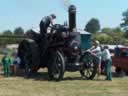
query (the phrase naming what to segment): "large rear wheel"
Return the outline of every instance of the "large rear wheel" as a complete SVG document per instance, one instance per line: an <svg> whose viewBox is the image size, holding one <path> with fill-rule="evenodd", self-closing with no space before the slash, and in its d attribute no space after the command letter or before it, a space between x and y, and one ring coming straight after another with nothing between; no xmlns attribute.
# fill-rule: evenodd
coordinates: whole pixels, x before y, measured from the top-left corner
<svg viewBox="0 0 128 96"><path fill-rule="evenodd" d="M32 72L36 72L39 68L40 63L39 54L39 50L38 46L35 41L30 39L25 39L27 40L24 40L20 43L18 51L18 55L21 59L21 67L25 69L25 75L28 76L30 76L28 75Z"/></svg>

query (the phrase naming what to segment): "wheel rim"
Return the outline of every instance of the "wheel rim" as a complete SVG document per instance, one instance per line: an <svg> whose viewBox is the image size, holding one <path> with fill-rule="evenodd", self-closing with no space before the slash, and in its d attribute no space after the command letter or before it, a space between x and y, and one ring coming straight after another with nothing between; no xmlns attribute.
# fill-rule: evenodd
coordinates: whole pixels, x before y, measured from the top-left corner
<svg viewBox="0 0 128 96"><path fill-rule="evenodd" d="M87 79L93 79L97 72L97 66L94 62L94 56L93 56L89 53L85 54L84 54L81 60L81 62L85 63L84 64L84 66L83 70L80 71L81 75L85 77Z"/></svg>
<svg viewBox="0 0 128 96"><path fill-rule="evenodd" d="M53 67L53 76L54 78L58 79L61 73L62 62L61 58L57 53L56 56L54 60Z"/></svg>
<svg viewBox="0 0 128 96"><path fill-rule="evenodd" d="M50 79L50 80L54 80L58 81L62 80L65 70L65 64L64 59L62 55L59 51L55 51L57 52L52 52L51 56L49 61L50 61L48 65L48 72Z"/></svg>

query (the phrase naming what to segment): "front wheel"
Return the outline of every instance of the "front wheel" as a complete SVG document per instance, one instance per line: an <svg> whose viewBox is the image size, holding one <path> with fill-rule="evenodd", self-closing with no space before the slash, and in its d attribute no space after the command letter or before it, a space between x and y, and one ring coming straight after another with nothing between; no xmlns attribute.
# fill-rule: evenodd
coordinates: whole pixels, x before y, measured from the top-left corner
<svg viewBox="0 0 128 96"><path fill-rule="evenodd" d="M49 61L50 61L48 65L48 71L49 77L52 81L53 80L59 81L63 79L63 77L65 70L65 65L64 58L60 52L58 51L54 52L51 54L51 57Z"/></svg>
<svg viewBox="0 0 128 96"><path fill-rule="evenodd" d="M99 59L95 56L93 55L89 52L85 52L81 57L80 62L84 64L84 68L83 66L82 70L80 70L80 73L82 77L85 77L85 79L90 80L94 79L95 76L97 72L97 70Z"/></svg>

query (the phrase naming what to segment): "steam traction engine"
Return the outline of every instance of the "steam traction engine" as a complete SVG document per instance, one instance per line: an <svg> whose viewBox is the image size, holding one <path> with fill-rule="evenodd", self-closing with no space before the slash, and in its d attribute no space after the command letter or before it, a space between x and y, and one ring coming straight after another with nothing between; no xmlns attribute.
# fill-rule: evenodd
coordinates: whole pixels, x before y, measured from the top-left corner
<svg viewBox="0 0 128 96"><path fill-rule="evenodd" d="M77 31L73 29L77 28L76 27L76 7L73 5L72 4L69 8L69 26L68 28L63 25L57 24L51 27L51 32L47 34L48 36L48 41L49 41L47 50L45 50L45 53L43 57L41 54L41 49L40 45L44 43L41 42L41 35L36 33L36 32L31 31L28 39L23 40L19 45L18 54L22 61L20 65L20 67L25 69L26 74L29 75L30 72L37 72L39 68L48 68L48 74L50 79L53 80L59 80L63 79L64 72L67 71L72 72L79 71L81 75L87 79L93 79L95 76L97 71L98 59L97 57L88 52L82 52L81 48L80 47L81 41L81 37L79 32L75 32Z"/></svg>

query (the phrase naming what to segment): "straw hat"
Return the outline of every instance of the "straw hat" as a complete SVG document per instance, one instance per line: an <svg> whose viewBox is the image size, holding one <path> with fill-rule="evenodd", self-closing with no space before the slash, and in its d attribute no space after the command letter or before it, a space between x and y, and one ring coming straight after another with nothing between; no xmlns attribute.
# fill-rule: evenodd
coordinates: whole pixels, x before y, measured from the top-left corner
<svg viewBox="0 0 128 96"><path fill-rule="evenodd" d="M94 42L99 45L101 43L97 40Z"/></svg>

